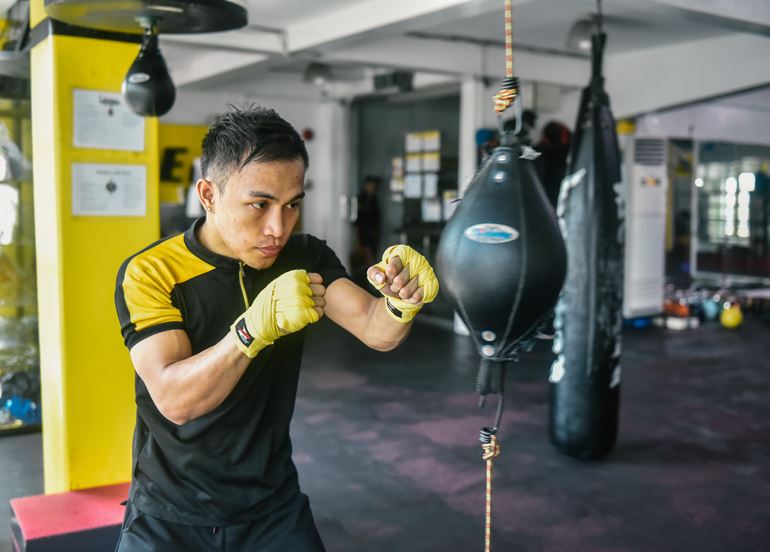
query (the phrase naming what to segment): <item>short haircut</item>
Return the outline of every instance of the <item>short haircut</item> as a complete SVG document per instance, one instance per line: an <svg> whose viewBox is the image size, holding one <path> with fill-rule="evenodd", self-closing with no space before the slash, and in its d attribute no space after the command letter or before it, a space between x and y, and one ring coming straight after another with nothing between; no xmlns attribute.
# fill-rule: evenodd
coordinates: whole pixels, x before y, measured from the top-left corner
<svg viewBox="0 0 770 552"><path fill-rule="evenodd" d="M307 151L304 142L292 125L278 115L277 111L254 105L241 107L230 106L228 111L218 117L210 124L202 144L201 171L203 178L214 182L222 193L228 178L235 170L239 171L252 162L265 162L301 160L307 170L309 163Z"/></svg>

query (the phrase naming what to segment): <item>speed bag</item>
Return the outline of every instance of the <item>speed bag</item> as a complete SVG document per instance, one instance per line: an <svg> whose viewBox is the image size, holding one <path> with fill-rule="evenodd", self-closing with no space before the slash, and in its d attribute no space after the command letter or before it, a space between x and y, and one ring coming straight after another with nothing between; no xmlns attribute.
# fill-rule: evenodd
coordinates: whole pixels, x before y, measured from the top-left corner
<svg viewBox="0 0 770 552"><path fill-rule="evenodd" d="M437 267L442 287L469 330L479 354L485 359L503 361L514 358L523 340L528 337L555 305L566 274L566 252L555 214L540 183L531 160L522 157L522 149L518 144L495 149L473 181L442 233L437 252Z"/></svg>

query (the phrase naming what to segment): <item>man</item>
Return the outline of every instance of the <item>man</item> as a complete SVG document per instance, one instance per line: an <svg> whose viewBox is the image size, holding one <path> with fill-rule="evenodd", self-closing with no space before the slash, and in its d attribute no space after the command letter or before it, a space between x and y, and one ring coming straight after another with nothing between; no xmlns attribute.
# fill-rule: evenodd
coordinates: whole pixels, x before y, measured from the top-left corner
<svg viewBox="0 0 770 552"><path fill-rule="evenodd" d="M374 263L375 253L379 245L381 216L378 198L378 189L381 183L381 178L369 175L365 179L362 189L357 196L357 210L355 222L358 244L368 265Z"/></svg>
<svg viewBox="0 0 770 552"><path fill-rule="evenodd" d="M272 110L252 108L228 112L212 123L203 143L202 176L195 185L206 214L183 234L156 242L127 260L118 271L116 305L125 342L136 371L137 420L134 438L132 486L117 551L156 550L323 551L306 496L300 492L296 469L292 461L289 427L294 405L305 327L325 315L375 350L388 351L400 344L409 332L411 318L437 295L438 283L428 262L405 245L389 248L367 275L384 296L377 299L351 282L335 254L317 237L290 234L298 219L308 159L304 144L295 130Z"/></svg>

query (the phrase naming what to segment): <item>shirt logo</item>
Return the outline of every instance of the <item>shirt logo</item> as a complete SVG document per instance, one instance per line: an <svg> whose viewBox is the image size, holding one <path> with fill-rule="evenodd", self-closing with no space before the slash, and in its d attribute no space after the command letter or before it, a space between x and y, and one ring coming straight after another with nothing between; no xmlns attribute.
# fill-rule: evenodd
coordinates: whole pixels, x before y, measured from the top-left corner
<svg viewBox="0 0 770 552"><path fill-rule="evenodd" d="M236 333L240 341L247 347L251 345L254 339L250 334L247 329L246 324L244 319L240 319L236 325Z"/></svg>
<svg viewBox="0 0 770 552"><path fill-rule="evenodd" d="M519 236L519 232L512 227L500 224L492 223L484 223L468 227L464 232L465 237L476 242L488 244L500 244L516 240Z"/></svg>

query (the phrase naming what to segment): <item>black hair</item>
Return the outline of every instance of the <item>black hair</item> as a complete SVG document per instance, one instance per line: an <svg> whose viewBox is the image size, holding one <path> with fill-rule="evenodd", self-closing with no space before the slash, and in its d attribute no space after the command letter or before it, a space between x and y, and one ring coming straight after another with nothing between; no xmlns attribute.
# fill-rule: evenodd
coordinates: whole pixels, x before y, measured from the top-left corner
<svg viewBox="0 0 770 552"><path fill-rule="evenodd" d="M214 182L222 193L228 177L233 171L240 170L251 162L289 161L301 158L305 168L310 164L304 142L292 125L278 115L277 111L260 106L250 105L242 107L230 106L227 112L217 117L210 125L202 143L201 170L203 178Z"/></svg>

